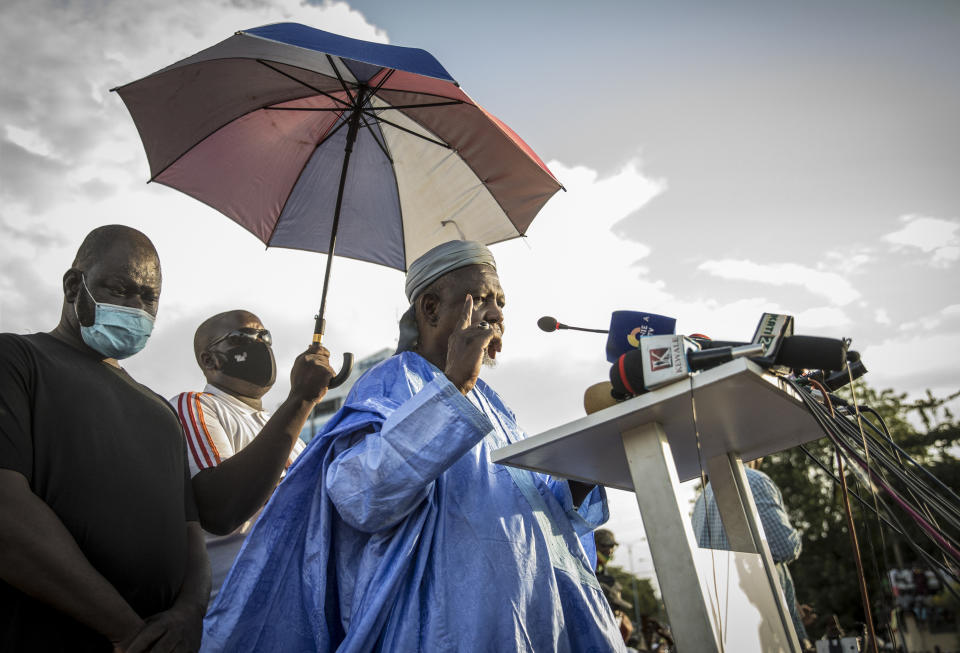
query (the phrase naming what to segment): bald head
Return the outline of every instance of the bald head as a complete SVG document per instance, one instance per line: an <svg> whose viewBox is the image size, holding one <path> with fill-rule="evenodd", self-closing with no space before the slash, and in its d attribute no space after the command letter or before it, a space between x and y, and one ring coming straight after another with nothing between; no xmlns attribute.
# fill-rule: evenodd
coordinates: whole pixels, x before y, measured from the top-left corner
<svg viewBox="0 0 960 653"><path fill-rule="evenodd" d="M81 243L71 267L86 271L91 268L109 256L121 250L127 258L147 261L159 265L159 257L153 244L147 236L140 231L124 225L105 225L92 230Z"/></svg>
<svg viewBox="0 0 960 653"><path fill-rule="evenodd" d="M263 329L262 323L256 315L246 310L233 310L217 314L207 319L197 328L194 338L194 350L196 359L202 368L201 354L216 340L230 331L246 327Z"/></svg>

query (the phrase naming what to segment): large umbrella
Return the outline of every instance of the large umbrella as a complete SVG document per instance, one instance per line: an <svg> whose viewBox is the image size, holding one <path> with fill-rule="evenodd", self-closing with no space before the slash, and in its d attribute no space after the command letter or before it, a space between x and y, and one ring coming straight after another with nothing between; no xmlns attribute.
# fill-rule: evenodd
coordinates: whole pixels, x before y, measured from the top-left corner
<svg viewBox="0 0 960 653"><path fill-rule="evenodd" d="M211 47L144 78L115 89L126 105L140 134L150 166L151 180L173 187L217 209L247 229L267 245L328 253L320 307L315 323L314 343L322 340L328 281L334 254L406 270L408 264L436 244L455 239L471 239L490 244L523 235L540 208L561 186L544 164L512 130L473 101L430 53L422 50L362 41L293 23L279 23L242 31ZM338 384L348 376L353 355L345 354L343 368L333 383Z"/></svg>

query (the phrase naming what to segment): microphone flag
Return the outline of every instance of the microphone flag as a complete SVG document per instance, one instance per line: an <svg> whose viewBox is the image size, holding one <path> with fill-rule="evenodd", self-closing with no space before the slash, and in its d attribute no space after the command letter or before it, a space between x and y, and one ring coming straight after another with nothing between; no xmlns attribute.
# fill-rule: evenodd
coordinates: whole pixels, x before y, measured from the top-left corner
<svg viewBox="0 0 960 653"><path fill-rule="evenodd" d="M632 350L640 349L640 338L653 335L673 335L675 331L676 319L656 314L636 311L621 310L612 312L608 337L606 345L606 355L608 362L613 363L617 361L620 356Z"/></svg>

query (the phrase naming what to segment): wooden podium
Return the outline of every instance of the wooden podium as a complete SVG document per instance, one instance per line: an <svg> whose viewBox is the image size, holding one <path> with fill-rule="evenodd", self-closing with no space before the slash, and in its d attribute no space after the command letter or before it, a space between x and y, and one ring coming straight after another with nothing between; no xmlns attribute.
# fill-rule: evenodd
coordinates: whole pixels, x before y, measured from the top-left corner
<svg viewBox="0 0 960 653"><path fill-rule="evenodd" d="M492 461L572 479L632 491L636 496L676 645L680 653L801 652L800 647L741 463L822 437L818 425L791 388L747 359L738 359L498 450ZM698 548L689 518L692 507L678 499L679 482L700 477L701 467L709 476L732 552Z"/></svg>

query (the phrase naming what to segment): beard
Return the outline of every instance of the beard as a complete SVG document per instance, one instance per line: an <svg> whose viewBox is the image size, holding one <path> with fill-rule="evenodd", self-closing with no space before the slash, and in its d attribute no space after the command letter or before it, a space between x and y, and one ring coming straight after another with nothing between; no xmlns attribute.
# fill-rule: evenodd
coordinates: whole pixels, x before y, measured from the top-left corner
<svg viewBox="0 0 960 653"><path fill-rule="evenodd" d="M482 361L482 365L486 367L493 368L497 366L497 362L494 358L490 357L488 353L484 350Z"/></svg>

